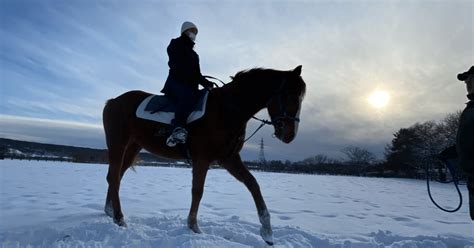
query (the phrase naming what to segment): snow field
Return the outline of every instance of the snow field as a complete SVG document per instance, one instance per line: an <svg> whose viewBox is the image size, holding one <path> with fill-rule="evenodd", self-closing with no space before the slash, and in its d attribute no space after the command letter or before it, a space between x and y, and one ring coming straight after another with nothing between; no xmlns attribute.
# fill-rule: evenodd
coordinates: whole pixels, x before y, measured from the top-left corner
<svg viewBox="0 0 474 248"><path fill-rule="evenodd" d="M78 164L63 162L47 162L4 160L0 162L0 247L260 247L267 247L259 234L260 226L252 197L245 187L224 170L209 170L198 218L203 234L194 234L186 228L186 219L191 201L191 169L151 167L137 167L135 172L129 170L124 177L120 191L123 211L129 228L117 227L103 212L107 184L105 178L107 171L107 165ZM466 203L458 213L450 214L439 211L428 199L424 182L416 180L346 177L253 172L259 183L271 215L276 247L474 247L474 224L469 219ZM451 185L433 184L433 194L442 205L455 206L457 202L455 191ZM467 191L463 185L462 192L467 200Z"/></svg>

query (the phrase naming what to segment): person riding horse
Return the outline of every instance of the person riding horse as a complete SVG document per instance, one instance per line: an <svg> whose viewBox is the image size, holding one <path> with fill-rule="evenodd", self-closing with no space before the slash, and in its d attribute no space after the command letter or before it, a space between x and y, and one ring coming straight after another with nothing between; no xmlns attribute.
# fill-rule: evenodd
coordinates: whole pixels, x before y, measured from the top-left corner
<svg viewBox="0 0 474 248"><path fill-rule="evenodd" d="M197 26L191 22L183 22L181 29L181 36L172 40L167 48L167 52L169 57L169 75L161 92L175 100L177 103L175 117L172 121L173 131L166 141L167 146L173 147L180 143L185 143L188 135L187 130L185 129L187 117L191 113L193 108L199 99L198 88L199 84L208 89L213 88L213 83L204 78L200 71L199 58L198 54L194 51L195 39L198 32Z"/></svg>
<svg viewBox="0 0 474 248"><path fill-rule="evenodd" d="M459 166L463 169L467 176L467 186L469 193L469 206L471 219L474 220L474 65L469 70L463 73L457 74L457 79L466 83L466 88L468 93L467 97L469 101L466 106L461 115L456 140L456 148L459 158Z"/></svg>

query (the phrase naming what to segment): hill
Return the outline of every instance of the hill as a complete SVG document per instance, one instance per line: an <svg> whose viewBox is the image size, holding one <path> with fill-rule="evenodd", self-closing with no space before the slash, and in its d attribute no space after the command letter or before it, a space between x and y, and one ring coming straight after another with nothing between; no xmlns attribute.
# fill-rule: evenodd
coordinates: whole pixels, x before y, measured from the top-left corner
<svg viewBox="0 0 474 248"><path fill-rule="evenodd" d="M49 144L0 138L0 159L8 158L13 159L43 160L66 161L82 163L101 163L106 164L108 160L107 155L107 149L98 149L70 146ZM141 152L137 158L137 163L141 165L158 165L156 164L164 165L175 164L175 161L157 156L146 152Z"/></svg>

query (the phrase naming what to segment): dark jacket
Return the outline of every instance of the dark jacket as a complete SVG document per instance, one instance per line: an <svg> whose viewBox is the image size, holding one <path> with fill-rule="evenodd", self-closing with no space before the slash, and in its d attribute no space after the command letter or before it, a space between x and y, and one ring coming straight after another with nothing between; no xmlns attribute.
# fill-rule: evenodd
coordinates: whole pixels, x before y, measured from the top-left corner
<svg viewBox="0 0 474 248"><path fill-rule="evenodd" d="M463 111L461 115L460 121L457 134L456 146L459 157L459 162L462 169L470 176L474 176L474 96L468 96L471 100Z"/></svg>
<svg viewBox="0 0 474 248"><path fill-rule="evenodd" d="M197 53L193 49L195 43L190 38L183 34L179 38L172 39L167 49L167 51L169 58L169 74L164 87L160 92L167 94L170 84L178 83L190 86L193 89L198 90L198 83L205 87L212 87L212 83L204 78L200 72L199 57Z"/></svg>

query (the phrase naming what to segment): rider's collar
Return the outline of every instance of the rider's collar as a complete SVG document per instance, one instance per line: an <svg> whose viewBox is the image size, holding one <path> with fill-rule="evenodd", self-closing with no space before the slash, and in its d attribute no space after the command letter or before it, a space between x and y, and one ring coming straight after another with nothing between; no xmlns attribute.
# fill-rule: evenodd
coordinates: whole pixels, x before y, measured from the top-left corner
<svg viewBox="0 0 474 248"><path fill-rule="evenodd" d="M470 93L472 94L468 94L467 97L469 100L473 101L474 99L474 93Z"/></svg>

